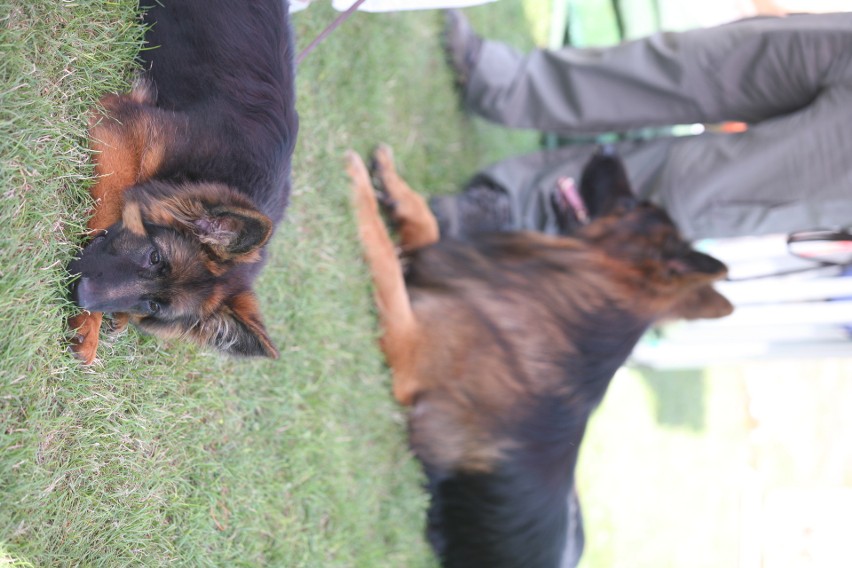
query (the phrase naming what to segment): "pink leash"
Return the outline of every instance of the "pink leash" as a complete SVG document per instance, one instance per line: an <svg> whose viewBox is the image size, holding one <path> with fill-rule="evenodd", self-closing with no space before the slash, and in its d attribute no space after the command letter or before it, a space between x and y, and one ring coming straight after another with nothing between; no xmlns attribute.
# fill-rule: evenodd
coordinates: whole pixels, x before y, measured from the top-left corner
<svg viewBox="0 0 852 568"><path fill-rule="evenodd" d="M333 21L306 47L300 52L296 58L297 67L311 51L347 19L352 15L365 0L356 0L347 10L343 12Z"/></svg>

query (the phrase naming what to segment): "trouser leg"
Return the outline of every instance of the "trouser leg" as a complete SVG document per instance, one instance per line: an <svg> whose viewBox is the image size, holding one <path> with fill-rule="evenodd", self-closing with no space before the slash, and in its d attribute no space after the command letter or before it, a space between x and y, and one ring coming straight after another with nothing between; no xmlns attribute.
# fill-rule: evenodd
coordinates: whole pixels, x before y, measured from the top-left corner
<svg viewBox="0 0 852 568"><path fill-rule="evenodd" d="M671 147L667 160L654 184L646 188L646 196L665 207L688 237L725 237L789 232L803 230L852 226L852 80L846 84L826 88L813 103L803 110L759 123L742 134L711 134L677 140Z"/></svg>
<svg viewBox="0 0 852 568"><path fill-rule="evenodd" d="M462 211L461 221L444 228L442 236L459 236L474 233L479 229L469 219L475 215L465 214L465 207L479 207L483 198L478 194L479 188L488 187L492 195L501 194L498 199L506 200L506 207L510 212L500 226L489 226L488 229L512 230L533 230L551 234L559 234L558 213L553 209L551 199L557 187L557 179L564 177L573 178L579 185L584 165L597 149L595 145L572 145L556 149L511 158L492 165L484 169L471 179L466 190L459 196L460 203L456 208ZM650 193L661 173L674 139L668 138L639 142L623 142L615 144L616 151L625 163L632 184L637 193ZM478 200L477 204L464 203L472 192Z"/></svg>
<svg viewBox="0 0 852 568"><path fill-rule="evenodd" d="M852 13L748 20L713 29L658 36L603 50L567 50L522 56L499 44L487 43L468 90L468 102L485 115L513 126L528 126L550 131L609 130L677 122L713 122L725 119L745 120L754 124L742 134L706 134L695 137L618 144L637 195L666 207L688 238L741 236L852 225L852 59ZM501 187L512 199L512 227L555 232L555 215L548 202L558 176L579 177L582 166L594 148L579 146L509 160L485 169L477 178ZM503 65L503 74L484 72Z"/></svg>
<svg viewBox="0 0 852 568"><path fill-rule="evenodd" d="M692 137L656 139L642 142L624 142L616 144L636 195L666 208L687 238L715 238L790 232L798 230L852 226L852 88L852 84L829 88L805 110L758 124L740 134L704 134ZM550 200L559 177L572 177L579 181L583 166L595 149L592 145L578 145L509 159L487 167L473 178L471 185L489 185L508 195L512 218L505 228L558 233L558 224Z"/></svg>
<svg viewBox="0 0 852 568"><path fill-rule="evenodd" d="M525 55L502 43L485 41L469 82L464 101L474 112L505 125L561 133L619 131L656 125L733 120L754 123L806 107L823 89L836 83L845 71L847 56L852 50L852 13L752 18L723 26L676 33L662 33L613 47L590 49L537 50Z"/></svg>

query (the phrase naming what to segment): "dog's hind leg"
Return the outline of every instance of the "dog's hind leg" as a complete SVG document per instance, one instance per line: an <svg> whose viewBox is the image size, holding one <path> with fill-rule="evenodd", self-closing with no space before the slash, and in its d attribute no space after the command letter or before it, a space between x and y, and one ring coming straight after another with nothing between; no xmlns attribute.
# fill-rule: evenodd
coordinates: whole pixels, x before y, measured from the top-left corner
<svg viewBox="0 0 852 568"><path fill-rule="evenodd" d="M394 163L392 151L389 146L382 144L373 153L372 171L380 194L399 235L399 245L403 250L408 251L430 245L439 239L438 223L424 198L418 194L399 176Z"/></svg>
<svg viewBox="0 0 852 568"><path fill-rule="evenodd" d="M375 193L365 164L357 153L350 151L346 155L348 172L353 184L353 197L357 223L364 254L374 282L374 293L383 334L380 341L382 350L393 373L393 394L402 405L411 405L418 388L414 368L419 333L405 284L402 269L396 254L395 247L381 218Z"/></svg>

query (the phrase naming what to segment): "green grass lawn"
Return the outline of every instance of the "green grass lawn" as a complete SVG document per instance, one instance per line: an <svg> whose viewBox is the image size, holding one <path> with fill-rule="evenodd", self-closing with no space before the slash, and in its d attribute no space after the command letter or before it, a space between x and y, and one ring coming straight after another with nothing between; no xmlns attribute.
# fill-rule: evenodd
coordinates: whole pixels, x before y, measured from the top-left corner
<svg viewBox="0 0 852 568"><path fill-rule="evenodd" d="M437 13L358 14L311 54L297 74L301 131L295 157L292 207L271 246L270 261L257 286L267 323L282 356L279 361L231 361L184 344L156 341L133 332L103 339L100 362L90 369L80 367L63 349L63 319L72 312L66 299L64 267L74 253L88 206L86 189L92 180L85 147L85 111L104 93L128 88L141 35L134 0L0 1L0 319L0 567L133 565L321 567L402 567L435 566L422 537L424 497L419 469L405 447L404 414L390 398L388 377L375 344L376 330L369 285L356 240L341 156L348 147L366 154L380 140L394 147L402 172L414 186L435 193L454 191L484 163L537 147L536 134L508 132L462 114L438 45L442 17ZM814 477L793 476L818 439L832 438L825 483L852 479L848 444L851 365L819 371L807 366L751 369L752 377L728 370L697 377L620 375L591 423L578 474L587 538L586 567L735 566L743 466L756 468L779 484L804 483ZM480 32L525 47L546 40L549 0L504 1L467 11ZM748 387L762 397L763 414L787 425L791 405L802 408L793 423L821 425L791 452L791 434L781 427L763 432L763 445L749 445ZM320 1L294 19L300 45L306 45L336 14ZM775 414L766 411L779 384L792 394L775 402ZM800 392L820 393L805 406Z"/></svg>
<svg viewBox="0 0 852 568"><path fill-rule="evenodd" d="M740 502L742 495L748 424L741 382L723 375L708 381L701 372L691 374L648 373L644 376L634 371L622 370L616 377L601 406L591 420L588 434L582 448L578 474L578 487L586 523L587 547L581 568L627 566L643 568L713 568L737 566L741 532Z"/></svg>
<svg viewBox="0 0 852 568"><path fill-rule="evenodd" d="M419 469L405 448L404 415L389 396L388 378L375 344L375 327L369 287L351 217L341 158L346 147L368 152L380 140L391 144L411 184L435 192L454 191L485 162L536 147L537 136L527 133L509 134L462 115L439 46L440 15L436 12L355 16L311 55L297 74L301 131L294 163L294 190L288 218L271 245L271 259L257 286L268 326L283 356L276 362L227 360L187 345L156 341L133 332L102 340L99 363L83 369L63 350L63 318L72 313L65 296L65 269L84 225L91 171L85 149L85 112L103 93L127 89L141 35L133 1L0 2L0 124L2 128L2 200L0 204L0 561L2 567L16 560L39 566L183 565L188 566L432 566L422 535L424 500ZM523 4L503 2L469 12L483 32L529 46ZM306 45L335 14L324 1L294 18L299 44Z"/></svg>

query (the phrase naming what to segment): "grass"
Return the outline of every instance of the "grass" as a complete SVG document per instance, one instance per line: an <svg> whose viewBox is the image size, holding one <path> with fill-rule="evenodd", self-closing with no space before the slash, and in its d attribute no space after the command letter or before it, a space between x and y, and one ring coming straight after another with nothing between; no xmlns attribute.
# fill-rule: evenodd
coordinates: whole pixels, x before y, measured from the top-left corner
<svg viewBox="0 0 852 568"><path fill-rule="evenodd" d="M227 360L184 344L155 341L133 332L103 341L100 364L84 370L63 350L63 318L72 312L65 298L65 268L84 223L91 172L85 148L85 112L103 93L127 89L141 35L133 0L61 2L0 0L0 315L4 324L0 334L0 568L35 566L159 566L414 567L435 565L421 535L425 504L420 473L404 444L404 416L389 397L388 378L377 349L369 286L355 238L342 166L343 149L352 147L366 154L379 140L391 144L410 183L434 193L454 191L482 164L537 146L536 134L506 132L460 113L439 48L440 16L436 13L358 14L312 53L297 74L301 131L294 164L294 193L287 220L276 235L258 290L271 333L283 355L279 362ZM586 523L587 549L582 566L731 566L737 561L738 497L747 495L739 477L748 465L778 487L814 482L814 472L801 473L814 447L824 454L823 484L852 479L848 446L849 363L819 371L808 365L712 371L703 378L620 375L590 425L578 474ZM467 11L482 34L526 47L546 37L547 0L503 1ZM306 45L335 15L324 1L294 17L300 45ZM757 407L780 427L763 431L761 442L749 441L748 389L763 397Z"/></svg>
<svg viewBox="0 0 852 568"><path fill-rule="evenodd" d="M852 359L828 360L785 360L710 367L687 376L622 370L615 378L604 401L591 420L578 467L578 487L584 514L587 547L580 568L623 566L667 568L696 567L784 565L788 562L825 566L845 565L848 509L844 504L852 494L852 455L848 442L852 433ZM772 505L782 503L781 516ZM845 527L836 534L831 531L838 526Z"/></svg>
<svg viewBox="0 0 852 568"><path fill-rule="evenodd" d="M713 381L704 380L700 372L694 377L661 377L622 370L616 377L603 403L590 422L588 435L581 450L578 484L586 524L587 546L582 567L628 566L647 567L713 567L737 565L740 530L740 482L745 466L738 461L747 451L747 421L740 382L720 377ZM684 407L693 410L677 418ZM669 381L666 389L659 383Z"/></svg>
<svg viewBox="0 0 852 568"><path fill-rule="evenodd" d="M439 47L440 16L434 12L356 16L309 56L297 74L301 131L295 158L293 204L272 245L270 261L257 286L268 326L283 355L279 362L227 360L184 344L155 341L133 332L103 340L100 362L84 370L63 350L63 319L72 312L65 297L65 268L84 224L90 175L84 129L86 111L103 93L127 89L141 35L133 1L0 2L0 114L3 196L0 207L0 403L0 565L74 566L175 565L198 566L430 566L433 560L421 537L425 502L419 470L405 448L403 415L389 397L387 376L377 350L369 288L352 225L341 155L348 146L367 153L379 140L390 143L412 184L435 192L454 191L484 163L536 146L535 134L510 134L466 117L460 112ZM529 46L522 4L505 2L470 12L477 26L488 34ZM335 14L322 2L294 17L300 45L305 45Z"/></svg>

